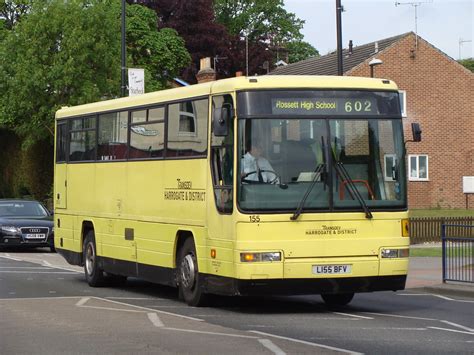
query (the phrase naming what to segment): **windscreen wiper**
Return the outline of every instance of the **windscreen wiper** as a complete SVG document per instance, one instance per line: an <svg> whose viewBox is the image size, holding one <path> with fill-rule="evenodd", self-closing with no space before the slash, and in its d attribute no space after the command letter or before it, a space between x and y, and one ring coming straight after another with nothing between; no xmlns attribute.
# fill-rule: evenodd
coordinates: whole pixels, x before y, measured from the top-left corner
<svg viewBox="0 0 474 355"><path fill-rule="evenodd" d="M324 170L325 164L318 164L314 170L310 186L307 189L303 197L294 213L290 218L290 220L295 221L299 216L302 213L303 207L313 188L317 181L318 176L322 178L322 171Z"/></svg>
<svg viewBox="0 0 474 355"><path fill-rule="evenodd" d="M354 182L347 171L342 162L336 160L335 156L333 155L334 166L338 175L342 177L347 183L345 186L347 186L350 195L353 200L357 200L363 209L365 213L366 219L372 219L373 216L370 210L357 188ZM345 188L343 185L341 188Z"/></svg>

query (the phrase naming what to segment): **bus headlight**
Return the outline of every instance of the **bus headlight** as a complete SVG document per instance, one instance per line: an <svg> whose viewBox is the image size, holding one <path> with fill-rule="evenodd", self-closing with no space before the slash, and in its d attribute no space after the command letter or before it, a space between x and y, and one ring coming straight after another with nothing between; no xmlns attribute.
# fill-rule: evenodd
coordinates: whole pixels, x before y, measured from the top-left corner
<svg viewBox="0 0 474 355"><path fill-rule="evenodd" d="M382 249L381 252L381 258L405 258L409 257L409 249L407 248L403 248L405 249Z"/></svg>
<svg viewBox="0 0 474 355"><path fill-rule="evenodd" d="M240 256L241 262L270 262L281 261L281 253L279 252L265 252L261 253L240 253Z"/></svg>

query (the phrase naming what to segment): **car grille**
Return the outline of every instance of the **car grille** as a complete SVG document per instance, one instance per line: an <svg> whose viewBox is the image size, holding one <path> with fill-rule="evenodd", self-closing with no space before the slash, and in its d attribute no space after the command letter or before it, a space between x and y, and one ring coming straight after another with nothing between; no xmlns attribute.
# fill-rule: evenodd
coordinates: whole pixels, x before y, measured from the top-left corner
<svg viewBox="0 0 474 355"><path fill-rule="evenodd" d="M22 237L25 242L30 243L45 242L48 237L49 232L49 228L47 227L22 227L21 230Z"/></svg>

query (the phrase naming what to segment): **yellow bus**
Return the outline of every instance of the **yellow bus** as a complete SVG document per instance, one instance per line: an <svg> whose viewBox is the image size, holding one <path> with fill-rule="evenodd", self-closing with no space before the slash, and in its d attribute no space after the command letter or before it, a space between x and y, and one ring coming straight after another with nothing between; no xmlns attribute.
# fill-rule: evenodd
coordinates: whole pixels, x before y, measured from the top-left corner
<svg viewBox="0 0 474 355"><path fill-rule="evenodd" d="M193 306L204 304L208 294L232 295L319 294L328 305L344 305L350 302L355 293L404 289L407 274L409 247L404 137L397 86L390 80L348 77L288 76L240 77L61 109L56 113L55 186L55 248L69 263L84 266L85 277L90 286L100 286L109 279L122 281L131 276L178 288L180 297Z"/></svg>

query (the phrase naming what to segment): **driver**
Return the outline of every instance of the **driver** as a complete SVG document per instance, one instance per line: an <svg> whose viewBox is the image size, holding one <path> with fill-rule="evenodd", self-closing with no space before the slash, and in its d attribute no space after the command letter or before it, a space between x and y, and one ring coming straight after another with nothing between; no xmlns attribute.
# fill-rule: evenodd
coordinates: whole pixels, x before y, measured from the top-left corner
<svg viewBox="0 0 474 355"><path fill-rule="evenodd" d="M253 181L267 183L274 183L278 181L278 177L274 171L272 166L266 158L262 157L262 152L263 150L261 144L257 142L252 142L250 149L247 152L242 159L241 166L241 173L242 179L249 181Z"/></svg>

